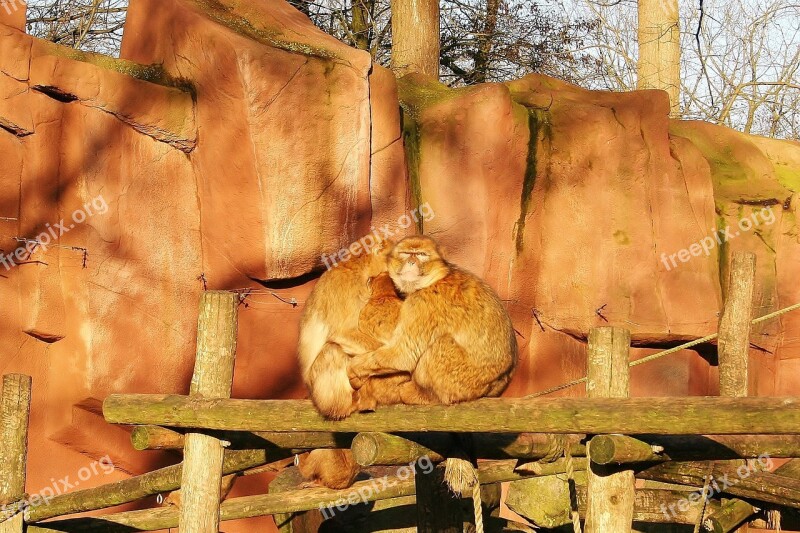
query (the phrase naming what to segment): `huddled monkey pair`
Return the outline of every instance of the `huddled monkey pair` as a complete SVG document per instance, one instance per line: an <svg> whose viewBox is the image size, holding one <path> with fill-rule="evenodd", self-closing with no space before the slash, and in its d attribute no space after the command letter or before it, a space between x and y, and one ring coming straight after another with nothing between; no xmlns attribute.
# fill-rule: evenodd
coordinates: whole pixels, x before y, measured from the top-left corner
<svg viewBox="0 0 800 533"><path fill-rule="evenodd" d="M385 241L366 254L342 263L323 274L308 299L302 317L298 352L302 375L315 406L326 417L339 420L355 412L392 404L452 404L488 396L499 396L509 384L517 359L517 345L510 319L497 295L478 277L446 261L434 240L425 236L406 237L396 244ZM348 452L341 450L316 450L299 463L302 475L332 488L342 488L350 485L358 472Z"/></svg>

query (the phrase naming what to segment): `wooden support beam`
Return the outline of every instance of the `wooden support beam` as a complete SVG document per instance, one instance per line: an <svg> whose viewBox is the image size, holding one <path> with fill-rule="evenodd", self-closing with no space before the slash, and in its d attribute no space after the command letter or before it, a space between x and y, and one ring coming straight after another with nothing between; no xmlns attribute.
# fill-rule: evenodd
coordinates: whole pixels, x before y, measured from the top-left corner
<svg viewBox="0 0 800 533"><path fill-rule="evenodd" d="M30 507L27 523L37 522L46 519L111 507L131 502L143 498L179 489L181 481L182 464L178 464L112 483L62 494L53 497L45 504ZM264 450L225 452L222 469L223 474L229 474L257 467L276 460Z"/></svg>
<svg viewBox="0 0 800 533"><path fill-rule="evenodd" d="M746 465L738 461L718 461L709 471L709 463L693 462L672 462L660 464L637 473L637 478L702 487L710 470L712 477L711 487L715 494L722 493L743 498L767 502L787 507L800 508L800 480L765 472L754 471L752 465Z"/></svg>
<svg viewBox="0 0 800 533"><path fill-rule="evenodd" d="M232 385L237 336L237 323L239 299L238 294L221 291L207 291L202 296L199 315L195 366L190 388L190 396L208 399L230 397ZM218 533L220 518L220 491L224 448L220 440L203 433L188 433L185 438L179 530L184 533Z"/></svg>
<svg viewBox="0 0 800 533"><path fill-rule="evenodd" d="M595 449L593 461L603 464L621 464L648 461L665 461L669 460L684 461L750 459L762 457L781 458L800 457L800 436L793 435L638 435L634 438L629 436L607 435L600 435L592 438L587 447ZM661 452L650 451L649 456L646 447L654 447ZM638 445L631 442L637 441Z"/></svg>
<svg viewBox="0 0 800 533"><path fill-rule="evenodd" d="M17 374L7 374L2 378L2 395L0 399L0 456L0 502L13 508L15 504L25 499L26 464L28 431L31 395L31 376ZM24 527L22 509L17 507L18 512L0 524L0 533L22 533Z"/></svg>
<svg viewBox="0 0 800 533"><path fill-rule="evenodd" d="M704 523L706 530L716 533L729 533L736 530L742 525L747 526L746 521L757 512L753 506L743 500L737 499L732 499L724 502L719 509L707 515Z"/></svg>
<svg viewBox="0 0 800 533"><path fill-rule="evenodd" d="M351 446L355 459L361 466L406 464L426 455L432 462L439 462L463 448L456 435L448 433L409 433L393 434L374 432L365 432L357 435ZM552 460L563 455L565 446L573 456L586 456L586 447L582 442L584 435L559 435L526 433L512 434L475 433L469 435L469 443L467 447L480 459L497 459L516 458L536 460Z"/></svg>
<svg viewBox="0 0 800 533"><path fill-rule="evenodd" d="M339 505L346 506L349 498L355 493L360 501L367 502L415 495L415 481L412 475L405 479L390 477L379 480L358 481L349 489L335 490L324 488L314 488L271 494L233 498L224 501L219 508L223 521L310 510ZM178 511L170 507L110 514L99 517L69 519L29 525L27 529L28 533L73 532L77 533L119 531L152 531L178 527ZM521 479L525 477L514 471L516 460L488 462L479 466L479 479L482 484L491 484Z"/></svg>
<svg viewBox="0 0 800 533"><path fill-rule="evenodd" d="M247 432L206 430L201 432L228 443L227 449L234 450L264 449L277 451L281 449L289 451L294 450L300 451L323 448L343 448L351 446L355 433L311 432ZM183 449L186 431L178 431L164 427L147 425L135 427L131 434L131 441L135 449L140 450L169 449Z"/></svg>
<svg viewBox="0 0 800 533"><path fill-rule="evenodd" d="M589 453L592 462L598 465L610 465L664 460L663 453L659 452L659 448L638 439L622 435L599 435L592 438L588 445Z"/></svg>
<svg viewBox="0 0 800 533"><path fill-rule="evenodd" d="M750 336L756 268L756 256L751 252L736 251L732 256L724 304L719 325L718 355L720 397L748 397L749 355ZM737 526L754 512L752 506L741 500L734 499L726 504L709 523L714 524L726 532L736 529L731 523L738 521ZM736 530L742 533L748 530L747 523L741 528ZM750 512L743 519L738 520L749 508Z"/></svg>
<svg viewBox="0 0 800 533"><path fill-rule="evenodd" d="M720 382L720 396L737 397L744 397L748 395L748 367L751 321L753 306L753 296L755 280L756 258L753 252L734 252L731 262L725 302L719 325L718 351Z"/></svg>
<svg viewBox="0 0 800 533"><path fill-rule="evenodd" d="M414 476L415 483L417 518L417 530L421 533L462 533L465 517L461 505L460 499L451 492L445 480L445 464L439 464L429 471L425 472L418 468Z"/></svg>
<svg viewBox="0 0 800 533"><path fill-rule="evenodd" d="M180 427L243 431L314 431L359 432L373 431L390 433L415 432L424 427L427 431L449 432L542 433L605 433L675 435L712 434L742 435L763 434L800 435L800 398L791 397L779 398L758 397L738 398L698 397L676 398L490 398L453 406L439 405L408 406L398 405L382 407L372 413L358 413L340 421L325 420L307 400L268 400L210 399L171 395L110 395L103 404L104 416L108 422L135 425L151 424Z"/></svg>
<svg viewBox="0 0 800 533"><path fill-rule="evenodd" d="M613 531L630 531L633 520L635 489L635 476L632 470L612 469L603 465L591 464L591 448L589 454L589 468L587 472L587 489L588 493L586 517L586 533L601 533ZM630 332L622 328L610 327L592 328L588 338L587 393L588 398L627 398L629 394L629 362Z"/></svg>

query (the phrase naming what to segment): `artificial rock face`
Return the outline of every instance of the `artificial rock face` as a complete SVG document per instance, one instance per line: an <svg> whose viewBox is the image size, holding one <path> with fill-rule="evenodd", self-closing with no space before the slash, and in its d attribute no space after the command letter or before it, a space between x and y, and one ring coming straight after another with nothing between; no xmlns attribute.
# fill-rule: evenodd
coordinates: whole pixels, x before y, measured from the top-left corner
<svg viewBox="0 0 800 533"><path fill-rule="evenodd" d="M316 29L304 16L282 1L131 0L120 60L73 51L26 36L15 18L0 18L0 245L9 269L0 264L0 331L2 371L34 375L28 492L33 494L108 453L117 470L84 481L81 486L95 485L176 461L168 455L132 452L124 430L103 423L98 402L112 392L186 393L192 371L198 298L203 289L251 289L241 313L234 396L257 398L303 397L295 356L299 314L323 260L371 231L400 237L418 227L440 240L448 257L486 279L508 304L522 349L519 369L508 394L523 395L585 374L585 339L590 328L612 323L632 330L635 358L655 352L655 347L715 332L730 252L745 248L758 254L757 315L800 301L797 279L800 249L797 225L800 149L797 143L756 138L704 123L670 121L664 92L593 93L536 74L514 82L451 89L414 74L398 80L361 51L351 49ZM788 394L796 390L800 356L800 313L755 328L751 391L760 394ZM688 351L633 370L632 391L640 395L714 394L715 371L703 357ZM693 247L724 226L737 226L738 236L699 252ZM263 492L263 479L239 481L233 495ZM422 204L428 209L410 228L405 213ZM737 224L758 214L760 223L745 231ZM225 531L251 531L252 522ZM561 394L582 395L580 387Z"/></svg>

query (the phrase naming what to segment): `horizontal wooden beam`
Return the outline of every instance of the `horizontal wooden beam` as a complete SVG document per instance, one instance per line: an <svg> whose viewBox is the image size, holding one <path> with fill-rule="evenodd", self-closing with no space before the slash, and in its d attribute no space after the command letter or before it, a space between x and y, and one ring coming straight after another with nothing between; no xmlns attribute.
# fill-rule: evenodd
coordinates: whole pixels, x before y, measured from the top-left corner
<svg viewBox="0 0 800 533"><path fill-rule="evenodd" d="M762 457L779 458L800 457L800 435L639 435L635 438L621 435L596 435L590 441L588 446L591 451L592 461L598 464L622 464L651 461L663 462L668 460L685 461L724 460L740 458L749 459Z"/></svg>
<svg viewBox="0 0 800 533"><path fill-rule="evenodd" d="M231 498L221 504L220 511L222 521L317 509L334 505L348 506L356 502L360 503L412 495L415 491L414 476L398 472L401 476L359 481L348 489L336 490L324 488L312 488L262 495ZM158 508L118 513L97 517L78 518L37 524L28 527L28 533L46 533L63 532L78 533L118 531L152 531L178 527L178 510L173 507ZM513 468L516 461L496 461L479 467L479 479L482 484L488 484L523 479Z"/></svg>
<svg viewBox="0 0 800 533"><path fill-rule="evenodd" d="M112 483L58 495L41 504L30 507L25 522L34 522L50 518L111 507L180 488L182 467L182 463ZM225 452L222 470L223 474L230 474L263 465L286 456L274 457L263 450Z"/></svg>
<svg viewBox="0 0 800 533"><path fill-rule="evenodd" d="M350 446L355 434L326 432L244 432L207 430L202 432L228 443L227 450L267 449L306 450L324 448L346 448ZM131 433L131 441L135 449L140 450L169 449L183 449L184 443L184 432L158 426L136 426Z"/></svg>
<svg viewBox="0 0 800 533"><path fill-rule="evenodd" d="M749 499L771 503L787 507L800 508L800 480L760 471L739 461L720 461L712 463L692 462L670 462L657 465L637 473L637 478L702 487L703 487L707 476L711 476L709 491L716 495L721 493Z"/></svg>
<svg viewBox="0 0 800 533"><path fill-rule="evenodd" d="M709 397L669 398L556 398L484 399L454 406L442 405L411 406L401 405L383 407L372 413L355 414L342 421L325 420L306 400L269 400L207 399L173 395L132 395L111 395L105 400L103 409L106 420L113 423L140 425L146 424L223 430L256 431L412 432L417 431L512 433L525 432L541 433L702 434L800 434L800 398L731 398Z"/></svg>

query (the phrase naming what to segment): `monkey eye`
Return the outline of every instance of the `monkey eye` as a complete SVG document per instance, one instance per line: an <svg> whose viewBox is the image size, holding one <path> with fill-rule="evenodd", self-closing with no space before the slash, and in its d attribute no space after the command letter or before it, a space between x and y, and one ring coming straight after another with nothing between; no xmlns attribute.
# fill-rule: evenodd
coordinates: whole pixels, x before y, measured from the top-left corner
<svg viewBox="0 0 800 533"><path fill-rule="evenodd" d="M424 252L421 252L417 254L418 258L422 260L426 260L429 258L429 254Z"/></svg>
<svg viewBox="0 0 800 533"><path fill-rule="evenodd" d="M411 255L410 253L404 252L397 253L401 259L408 259Z"/></svg>

